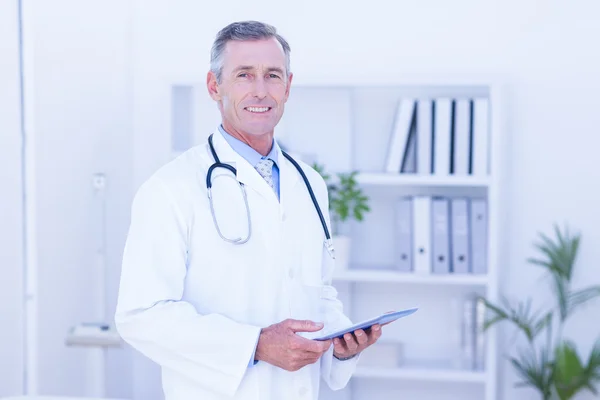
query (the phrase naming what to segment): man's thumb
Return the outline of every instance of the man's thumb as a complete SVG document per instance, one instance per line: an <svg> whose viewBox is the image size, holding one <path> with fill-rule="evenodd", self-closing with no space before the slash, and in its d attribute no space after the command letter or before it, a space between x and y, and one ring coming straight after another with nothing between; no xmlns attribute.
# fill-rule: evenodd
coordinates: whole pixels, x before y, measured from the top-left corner
<svg viewBox="0 0 600 400"><path fill-rule="evenodd" d="M289 324L289 328L294 332L313 332L321 330L323 328L324 324L320 322L315 322L308 320L291 320Z"/></svg>

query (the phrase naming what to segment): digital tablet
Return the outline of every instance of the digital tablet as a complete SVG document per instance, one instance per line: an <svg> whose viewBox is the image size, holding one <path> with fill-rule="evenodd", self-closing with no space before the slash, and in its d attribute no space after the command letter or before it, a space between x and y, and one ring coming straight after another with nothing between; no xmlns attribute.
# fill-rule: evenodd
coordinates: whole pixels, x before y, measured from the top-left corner
<svg viewBox="0 0 600 400"><path fill-rule="evenodd" d="M315 338L312 340L318 340L320 341L327 340L343 336L344 334L353 332L359 329L367 329L376 324L385 324L394 321L398 319L412 314L418 310L418 308L414 308L405 310L386 313L374 318L361 322L339 331L327 334L327 335Z"/></svg>

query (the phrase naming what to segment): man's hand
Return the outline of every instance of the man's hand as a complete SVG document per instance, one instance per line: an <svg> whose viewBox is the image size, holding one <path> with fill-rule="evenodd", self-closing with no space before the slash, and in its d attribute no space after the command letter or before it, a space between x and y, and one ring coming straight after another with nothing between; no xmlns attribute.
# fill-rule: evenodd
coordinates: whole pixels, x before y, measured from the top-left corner
<svg viewBox="0 0 600 400"><path fill-rule="evenodd" d="M351 357L359 353L377 341L380 337L382 332L381 325L377 324L365 330L360 329L353 332L345 334L343 339L339 338L335 338L333 341L334 345L334 354L336 357L341 359Z"/></svg>
<svg viewBox="0 0 600 400"><path fill-rule="evenodd" d="M315 332L321 330L323 325L315 322L289 319L262 329L259 339L254 359L264 361L289 371L295 371L309 364L312 364L319 360L322 354L328 350L331 345L332 341L316 341L307 339L295 334L298 332Z"/></svg>

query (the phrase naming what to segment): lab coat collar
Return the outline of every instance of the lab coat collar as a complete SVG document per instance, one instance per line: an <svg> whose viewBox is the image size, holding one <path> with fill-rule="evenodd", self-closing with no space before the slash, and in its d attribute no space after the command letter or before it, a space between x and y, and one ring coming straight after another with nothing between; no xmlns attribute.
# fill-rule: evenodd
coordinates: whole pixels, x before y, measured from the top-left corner
<svg viewBox="0 0 600 400"><path fill-rule="evenodd" d="M291 196L292 190L300 179L300 172L296 168L283 154L281 149L278 144L276 144L279 171L280 175L280 196L282 204L288 201L289 196Z"/></svg>
<svg viewBox="0 0 600 400"><path fill-rule="evenodd" d="M268 199L273 199L277 202L277 196L273 190L249 162L232 148L219 131L218 127L214 130L213 139L213 145L221 162L230 164L236 168L237 172L237 179L263 196ZM297 182L299 177L298 173L294 166L285 157L276 141L275 141L280 177L280 193L281 201L283 202Z"/></svg>
<svg viewBox="0 0 600 400"><path fill-rule="evenodd" d="M218 128L220 133L234 150L248 161L252 165L256 168L257 165L264 157L249 145L243 142L226 132L221 124ZM278 146L275 140L273 140L271 151L267 154L266 158L271 159L279 169L279 159Z"/></svg>

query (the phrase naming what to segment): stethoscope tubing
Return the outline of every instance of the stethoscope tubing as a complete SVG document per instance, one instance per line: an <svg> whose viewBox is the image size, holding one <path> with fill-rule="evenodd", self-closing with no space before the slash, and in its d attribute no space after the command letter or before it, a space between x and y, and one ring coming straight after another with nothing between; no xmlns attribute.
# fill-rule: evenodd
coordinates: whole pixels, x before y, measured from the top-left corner
<svg viewBox="0 0 600 400"><path fill-rule="evenodd" d="M291 162L300 174L304 182L318 215L324 231L327 241L331 243L331 236L324 217L309 181L301 167L289 154L282 150L282 154ZM215 163L210 166L207 172L206 181L206 185L209 192L209 197L211 197L210 193L212 186L212 172L217 168L225 168L232 172L237 177L237 171L235 167L225 163L221 163L219 158L214 148L213 141L212 142L213 135L211 134L208 139L210 150L215 161ZM241 182L240 185L244 185Z"/></svg>

